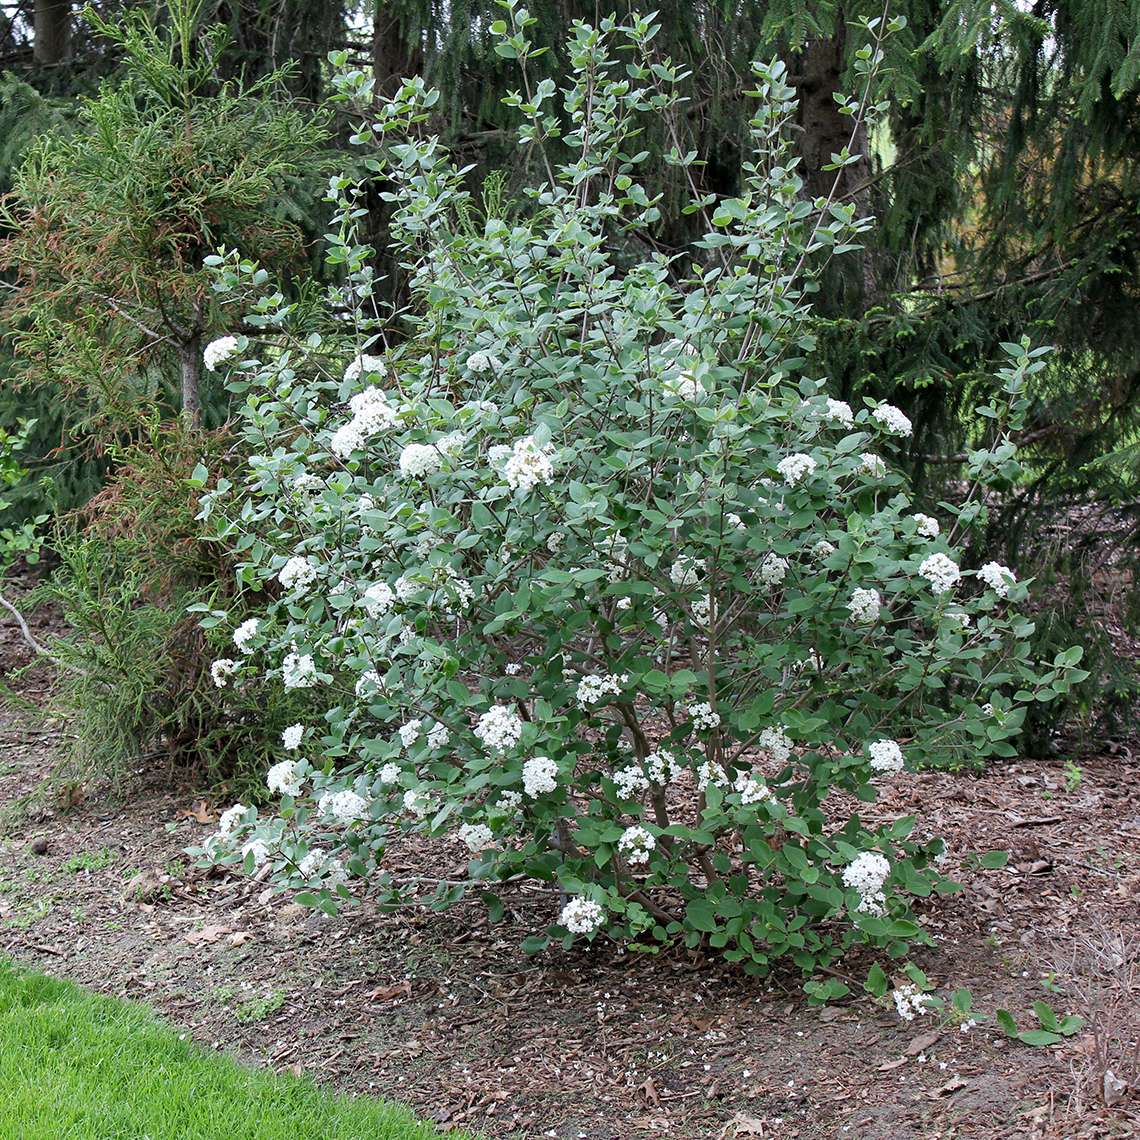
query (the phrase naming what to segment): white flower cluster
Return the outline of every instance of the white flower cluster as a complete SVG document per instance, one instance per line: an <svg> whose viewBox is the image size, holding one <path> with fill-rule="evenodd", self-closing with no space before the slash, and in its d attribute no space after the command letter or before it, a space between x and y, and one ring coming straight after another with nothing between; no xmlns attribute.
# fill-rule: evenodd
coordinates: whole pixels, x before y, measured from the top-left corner
<svg viewBox="0 0 1140 1140"><path fill-rule="evenodd" d="M396 595L390 586L384 581L371 584L364 592L360 600L360 604L371 617L375 618L386 614L391 611L396 599Z"/></svg>
<svg viewBox="0 0 1140 1140"><path fill-rule="evenodd" d="M423 818L433 809L434 805L430 795L418 789L410 789L404 792L402 799L403 805L406 810L418 818Z"/></svg>
<svg viewBox="0 0 1140 1140"><path fill-rule="evenodd" d="M289 751L296 751L300 747L305 730L303 724L297 723L286 728L282 734L282 744L285 749Z"/></svg>
<svg viewBox="0 0 1140 1140"><path fill-rule="evenodd" d="M604 910L597 902L580 897L570 898L560 913L559 924L572 934L587 935L596 932L604 923Z"/></svg>
<svg viewBox="0 0 1140 1140"><path fill-rule="evenodd" d="M759 574L760 578L766 585L773 586L781 584L784 580L790 565L789 561L773 552L768 552L760 563Z"/></svg>
<svg viewBox="0 0 1140 1140"><path fill-rule="evenodd" d="M696 781L698 790L703 792L711 785L719 787L724 787L728 785L728 779L724 769L719 763L708 761L703 761L696 770Z"/></svg>
<svg viewBox="0 0 1140 1140"><path fill-rule="evenodd" d="M477 853L490 847L494 841L493 831L486 824L463 823L458 829L457 834L458 839L466 845L471 852Z"/></svg>
<svg viewBox="0 0 1140 1140"><path fill-rule="evenodd" d="M650 781L661 786L676 780L685 769L677 762L673 753L664 749L659 749L646 757L644 762L646 772Z"/></svg>
<svg viewBox="0 0 1140 1140"><path fill-rule="evenodd" d="M551 483L554 473L554 466L552 458L555 450L549 445L543 446L538 444L532 436L526 436L516 441L504 466L503 470L507 483L512 489L529 492L537 486Z"/></svg>
<svg viewBox="0 0 1140 1140"><path fill-rule="evenodd" d="M247 842L241 847L240 851L243 858L252 856L252 863L255 868L259 868L267 862L270 856L270 849L268 843L260 837L255 837Z"/></svg>
<svg viewBox="0 0 1140 1140"><path fill-rule="evenodd" d="M401 725L398 731L402 745L405 750L410 749L419 737L421 733L422 725L422 720L418 718L413 718Z"/></svg>
<svg viewBox="0 0 1140 1140"><path fill-rule="evenodd" d="M881 606L880 596L877 590L866 588L856 588L847 604L852 620L858 624L873 624L879 619Z"/></svg>
<svg viewBox="0 0 1140 1140"><path fill-rule="evenodd" d="M794 453L783 458L777 465L777 470L789 486L795 486L802 482L813 474L818 466L816 460L809 455L802 453Z"/></svg>
<svg viewBox="0 0 1140 1140"><path fill-rule="evenodd" d="M343 374L345 381L352 382L357 380L363 375L375 373L382 375L386 374L385 362L382 357L368 354L358 354L346 367Z"/></svg>
<svg viewBox="0 0 1140 1140"><path fill-rule="evenodd" d="M214 661L210 667L211 678L216 687L225 688L228 684L229 680L240 668L240 663L232 659L226 658L221 658Z"/></svg>
<svg viewBox="0 0 1140 1140"><path fill-rule="evenodd" d="M889 404L883 404L873 410L872 417L884 431L890 434L904 437L912 434L912 424L909 418L898 408Z"/></svg>
<svg viewBox="0 0 1140 1140"><path fill-rule="evenodd" d="M236 803L222 813L219 818L218 825L218 834L223 837L228 836L234 832L240 823L245 813L249 810L247 805L240 803Z"/></svg>
<svg viewBox="0 0 1140 1140"><path fill-rule="evenodd" d="M888 739L881 739L868 743L868 751L872 770L878 773L886 775L893 775L902 771L904 766L904 760L901 748L896 741Z"/></svg>
<svg viewBox="0 0 1140 1140"><path fill-rule="evenodd" d="M442 455L434 445L411 443L404 446L400 454L398 464L400 474L406 478L418 478L439 471L442 461Z"/></svg>
<svg viewBox="0 0 1140 1140"><path fill-rule="evenodd" d="M851 428L854 423L852 409L848 403L828 397L825 416L829 423L846 428Z"/></svg>
<svg viewBox="0 0 1140 1140"><path fill-rule="evenodd" d="M369 439L382 431L393 428L397 421L398 407L391 403L383 391L375 387L369 387L349 398L349 403L352 419L338 428L330 439L330 450L340 458L347 459L354 452L362 449Z"/></svg>
<svg viewBox="0 0 1140 1140"><path fill-rule="evenodd" d="M917 986L911 983L907 983L895 989L892 994L898 1016L905 1021L909 1022L914 1020L917 1014L926 1014L930 1011L926 996Z"/></svg>
<svg viewBox="0 0 1140 1140"><path fill-rule="evenodd" d="M618 851L624 855L627 862L630 866L648 864L651 852L656 848L656 839L647 829L641 826L632 826L625 829L618 841Z"/></svg>
<svg viewBox="0 0 1140 1140"><path fill-rule="evenodd" d="M551 759L545 756L537 756L529 759L523 764L523 782L525 795L533 799L541 795L555 791L558 785L557 779L558 771L556 763Z"/></svg>
<svg viewBox="0 0 1140 1140"><path fill-rule="evenodd" d="M282 676L283 684L286 689L305 688L311 687L317 683L317 670L312 656L308 654L299 654L295 650L287 655L282 664Z"/></svg>
<svg viewBox="0 0 1140 1140"><path fill-rule="evenodd" d="M211 372L216 371L219 365L230 359L238 350L239 342L237 336L228 335L213 340L206 345L203 354L203 361L206 369Z"/></svg>
<svg viewBox="0 0 1140 1140"><path fill-rule="evenodd" d="M859 854L843 871L842 878L846 886L857 891L862 896L857 910L877 915L885 914L885 900L884 885L890 873L890 864L886 857L877 852L866 851Z"/></svg>
<svg viewBox="0 0 1140 1140"><path fill-rule="evenodd" d="M791 755L793 744L784 726L780 726L769 726L762 731L757 738L757 745L760 749L769 754L776 763L783 764Z"/></svg>
<svg viewBox="0 0 1140 1140"><path fill-rule="evenodd" d="M401 768L396 762L388 762L383 765L378 774L378 778L379 782L382 787L389 787L398 783L401 775Z"/></svg>
<svg viewBox="0 0 1140 1140"><path fill-rule="evenodd" d="M485 352L478 351L471 354L466 361L466 367L472 372L478 374L482 374L490 370L496 366L497 362L494 357Z"/></svg>
<svg viewBox="0 0 1140 1140"><path fill-rule="evenodd" d="M1009 568L994 561L985 564L977 571L977 575L1000 597L1008 596L1010 585L1016 581L1014 574Z"/></svg>
<svg viewBox="0 0 1140 1140"><path fill-rule="evenodd" d="M921 513L916 513L912 517L916 525L916 532L919 536L929 538L937 538L940 533L940 526L937 520L931 516Z"/></svg>
<svg viewBox="0 0 1140 1140"><path fill-rule="evenodd" d="M697 702L688 706L688 714L693 721L694 727L697 731L710 731L717 728L721 722L720 715L713 710L711 703L707 702Z"/></svg>
<svg viewBox="0 0 1140 1140"><path fill-rule="evenodd" d="M929 582L933 593L939 595L949 592L960 579L960 571L958 565L944 553L938 552L926 558L919 566L919 574Z"/></svg>
<svg viewBox="0 0 1140 1140"><path fill-rule="evenodd" d="M298 863L298 873L309 882L319 879L323 880L325 886L333 888L348 881L348 873L340 859L330 856L321 848L314 848Z"/></svg>
<svg viewBox="0 0 1140 1140"><path fill-rule="evenodd" d="M639 798L640 794L648 790L650 782L645 773L636 765L631 764L615 771L612 777L615 787L620 798L630 800Z"/></svg>
<svg viewBox="0 0 1140 1140"><path fill-rule="evenodd" d="M303 778L299 770L300 766L297 761L289 760L283 760L269 768L266 779L268 788L273 793L295 797L300 796L303 785Z"/></svg>
<svg viewBox="0 0 1140 1140"><path fill-rule="evenodd" d="M609 695L616 696L620 695L622 688L629 682L628 674L610 674L606 675L590 674L582 678L577 687L576 696L580 707L584 709L590 706L597 704Z"/></svg>
<svg viewBox="0 0 1140 1140"><path fill-rule="evenodd" d="M749 805L773 798L771 791L764 780L753 773L742 771L737 776L734 782L734 790L740 794L742 805Z"/></svg>
<svg viewBox="0 0 1140 1140"><path fill-rule="evenodd" d="M317 806L318 814L322 819L343 825L349 824L364 818L368 811L368 802L361 796L348 788L340 791L325 793L319 798Z"/></svg>
<svg viewBox="0 0 1140 1140"><path fill-rule="evenodd" d="M277 575L279 583L287 590L303 591L314 582L317 576L317 568L309 559L303 556L295 555L288 559Z"/></svg>
<svg viewBox="0 0 1140 1140"><path fill-rule="evenodd" d="M524 724L518 714L505 705L495 705L481 715L473 733L481 742L486 751L494 753L503 753L516 745L521 737Z"/></svg>
<svg viewBox="0 0 1140 1140"><path fill-rule="evenodd" d="M232 638L235 645L241 654L248 654L252 649L252 642L258 633L259 623L258 618L249 618L241 623L235 630Z"/></svg>
<svg viewBox="0 0 1140 1140"><path fill-rule="evenodd" d="M679 590L689 589L696 585L703 569L703 561L687 555L678 555L670 569L670 579L674 587Z"/></svg>
<svg viewBox="0 0 1140 1140"><path fill-rule="evenodd" d="M450 742L450 731L447 726L437 722L429 731L426 740L429 749L439 749L444 747Z"/></svg>
<svg viewBox="0 0 1140 1140"><path fill-rule="evenodd" d="M874 453L867 452L860 455L860 470L873 478L883 478L886 474L886 465L884 460L879 456Z"/></svg>
<svg viewBox="0 0 1140 1140"><path fill-rule="evenodd" d="M699 399L706 393L700 381L692 370L685 370L675 377L667 379L664 383L664 389L667 394L690 401Z"/></svg>

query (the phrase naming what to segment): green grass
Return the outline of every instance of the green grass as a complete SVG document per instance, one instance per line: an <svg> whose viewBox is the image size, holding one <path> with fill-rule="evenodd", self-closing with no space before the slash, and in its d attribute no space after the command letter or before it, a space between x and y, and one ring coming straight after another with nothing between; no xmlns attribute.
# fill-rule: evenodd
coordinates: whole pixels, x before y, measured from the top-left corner
<svg viewBox="0 0 1140 1140"><path fill-rule="evenodd" d="M0 959L0 1137L24 1140L428 1140L438 1135L430 1126L416 1122L404 1109L372 1098L349 1099L326 1094L310 1081L247 1068L184 1040L144 1007L92 995L71 984L26 971Z"/></svg>

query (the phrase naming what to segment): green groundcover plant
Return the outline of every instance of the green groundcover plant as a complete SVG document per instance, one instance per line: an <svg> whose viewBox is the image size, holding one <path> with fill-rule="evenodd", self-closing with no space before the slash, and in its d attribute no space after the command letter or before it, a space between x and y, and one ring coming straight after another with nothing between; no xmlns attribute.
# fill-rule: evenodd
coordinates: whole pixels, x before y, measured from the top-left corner
<svg viewBox="0 0 1140 1140"><path fill-rule="evenodd" d="M342 178L330 184L337 217L331 255L345 279L330 297L331 335L289 338L289 306L263 287L265 272L233 251L215 258L218 290L255 294L243 330L208 346L207 367L225 369L240 394L248 466L212 485L205 516L236 553L240 582L264 599L264 613L231 630L225 612L204 613L202 622L237 645L213 664L218 686L317 689L329 698L323 720L289 727L267 781L281 804L268 815L237 803L199 855L259 872L328 910L364 887L392 905L415 898L443 907L477 884L496 913L495 881L525 877L551 883L550 926L527 945L606 934L639 947L706 944L758 974L787 957L808 976L864 943L898 957L925 936L908 899L951 888L934 867L944 845L907 818L872 827L858 812L884 781L953 756L1008 756L1028 701L1050 699L1077 674L1075 650L1041 670L1026 657L1031 624L1015 612L1026 588L1005 565L963 566L952 539L983 515L986 484L1010 478L1026 378L1042 367L1042 351L1011 344L987 406L991 444L972 456L973 487L936 516L915 512L889 458L911 427L898 407L835 401L811 369L810 292L826 258L855 247L868 222L839 202L807 199L788 140L796 104L781 63L756 64L752 151L740 197L694 200L709 233L680 259L654 252L658 200L639 181L638 122L677 113L677 67L654 52L652 17L577 26L564 87L528 81L527 12L508 4L498 50L521 63L518 140L538 174L520 209L474 200L461 170L426 127L436 94L413 80L364 120L355 138L387 181L395 247L410 276L411 302L389 329L373 312L369 252L355 238L359 188ZM414 830L470 849L467 878L452 882L392 874L383 859L391 835ZM870 114L885 25L868 20L864 93L844 106L854 119ZM372 88L363 72L341 71L343 97L367 102ZM576 156L558 167L541 159L543 141L559 134Z"/></svg>

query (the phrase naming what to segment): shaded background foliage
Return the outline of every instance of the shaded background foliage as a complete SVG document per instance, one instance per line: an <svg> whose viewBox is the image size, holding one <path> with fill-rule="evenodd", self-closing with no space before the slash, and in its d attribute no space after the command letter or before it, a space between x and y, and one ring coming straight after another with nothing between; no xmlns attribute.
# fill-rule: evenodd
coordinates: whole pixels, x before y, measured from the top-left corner
<svg viewBox="0 0 1140 1140"><path fill-rule="evenodd" d="M657 159L650 183L665 195L662 220L649 239L666 252L679 249L703 223L680 208L691 192L663 156L672 145L699 154L700 191L732 194L740 188L749 60L778 54L786 58L800 102L798 129L806 189L825 192L837 175L822 169L847 143L864 158L842 171L837 191L879 220L865 250L821 282L818 367L842 398L885 397L902 406L916 423L909 464L918 486L932 503L955 494L966 453L984 429L972 413L1003 342L1026 335L1057 350L1032 393L1033 407L1021 441L1028 473L994 508L975 541L1040 578L1041 638L1056 648L1079 639L1089 647L1094 676L1066 712L1108 714L1101 730L1114 732L1135 691L1133 664L1104 630L1133 616L1132 565L1136 548L1140 325L1135 319L1140 255L1140 2L1128 0L890 0L888 11L908 20L888 48L889 122L870 139L852 131L834 96L853 87L853 18L882 14L882 0L668 0L658 5L661 47L691 70L686 114L647 133L643 144ZM509 137L502 97L516 84L513 62L495 53L490 27L501 11L492 0L383 0L313 4L300 0L124 0L91 4L92 19L61 0L5 0L0 5L0 193L17 189L44 237L86 221L42 214L26 166L39 153L92 148L91 98L138 108L139 68L123 35L106 34L144 15L162 32L187 14L196 28L191 63L204 66L195 101L245 91L252 123L269 105L296 123L295 171L275 181L263 200L293 236L289 256L245 249L272 262L289 290L301 292L328 274L312 255L326 218L317 184L329 147L347 165L347 122L333 117L327 147L302 137L332 88L326 54L335 48L375 75L377 93L389 93L402 75L422 73L443 92L433 125L469 164L472 187L502 170L507 200L529 173ZM35 416L29 467L52 475L57 508L79 507L115 474L111 451L152 438L140 425L177 413L176 358L166 348L149 354L135 375L120 376L137 398L113 409L90 384L64 384L32 353L15 351L27 331L28 294L6 289L0 311L0 426ZM552 48L537 66L556 72L572 21L597 17L595 3L535 3L533 39ZM398 310L404 299L400 270L387 251L384 186L377 181L366 202L382 297ZM72 334L101 360L126 328L90 315ZM43 508L34 482L10 498L9 520ZM249 234L211 218L209 236L248 246ZM228 414L224 392L207 398L207 422L219 426ZM1052 711L1027 743L1045 748L1054 727ZM17 284L28 250L6 263L5 284ZM220 314L204 317L202 337L227 331ZM109 416L109 432L91 432L92 413ZM644 10L647 5L614 0L604 11ZM10 211L1 238L21 240ZM223 40L204 32L215 23L229 32Z"/></svg>

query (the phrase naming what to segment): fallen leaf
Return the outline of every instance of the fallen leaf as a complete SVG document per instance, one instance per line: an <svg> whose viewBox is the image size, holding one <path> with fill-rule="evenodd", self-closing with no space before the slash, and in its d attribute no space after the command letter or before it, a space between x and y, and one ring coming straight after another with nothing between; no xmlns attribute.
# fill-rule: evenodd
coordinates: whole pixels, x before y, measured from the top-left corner
<svg viewBox="0 0 1140 1140"><path fill-rule="evenodd" d="M649 1077L640 1085L635 1088L635 1096L640 1096L644 1099L646 1103L655 1107L660 1107L660 1093L652 1077Z"/></svg>
<svg viewBox="0 0 1140 1140"><path fill-rule="evenodd" d="M883 1072L890 1071L898 1068L907 1063L906 1057L882 1063L876 1071Z"/></svg>
<svg viewBox="0 0 1140 1140"><path fill-rule="evenodd" d="M402 981L385 987L378 988L367 995L369 1000L376 1001L385 1001L401 996L410 998L412 993L410 980L406 978Z"/></svg>
<svg viewBox="0 0 1140 1140"><path fill-rule="evenodd" d="M1112 1070L1106 1070L1103 1079L1103 1093L1105 1105L1111 1107L1121 1100L1127 1091L1127 1083L1116 1077Z"/></svg>
<svg viewBox="0 0 1140 1140"><path fill-rule="evenodd" d="M968 1086L968 1081L959 1076L955 1076L934 1092L931 1097L937 1097L948 1096Z"/></svg>
<svg viewBox="0 0 1140 1140"><path fill-rule="evenodd" d="M218 925L208 925L197 931L192 931L185 936L185 940L192 945L216 943L223 937L232 933L232 927Z"/></svg>
<svg viewBox="0 0 1140 1140"><path fill-rule="evenodd" d="M915 1056L924 1052L936 1043L942 1032L937 1029L924 1034L919 1035L910 1041L905 1051L908 1056Z"/></svg>
<svg viewBox="0 0 1140 1140"><path fill-rule="evenodd" d="M737 1113L728 1123L720 1135L720 1140L741 1140L741 1138L752 1137L764 1138L768 1135L765 1130L765 1122L755 1117L742 1113Z"/></svg>
<svg viewBox="0 0 1140 1140"><path fill-rule="evenodd" d="M229 935L227 940L231 946L238 947L253 939L253 933L245 929L240 931L235 931Z"/></svg>
<svg viewBox="0 0 1140 1140"><path fill-rule="evenodd" d="M180 810L177 814L177 818L191 818L203 825L208 825L216 822L216 817L211 810L207 801L201 800L194 803L188 808Z"/></svg>

